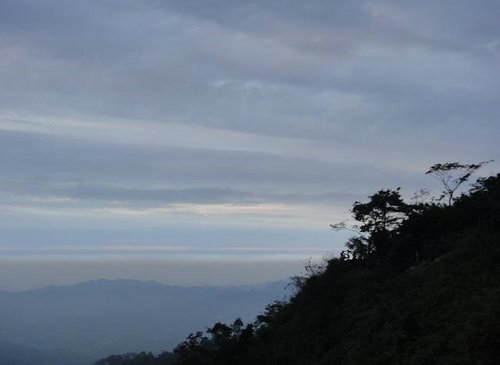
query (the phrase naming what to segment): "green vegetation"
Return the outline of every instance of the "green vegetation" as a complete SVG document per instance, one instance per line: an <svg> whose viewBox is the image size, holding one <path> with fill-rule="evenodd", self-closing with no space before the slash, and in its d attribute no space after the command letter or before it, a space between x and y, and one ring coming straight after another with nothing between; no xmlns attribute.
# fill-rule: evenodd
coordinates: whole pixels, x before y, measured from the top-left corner
<svg viewBox="0 0 500 365"><path fill-rule="evenodd" d="M295 278L297 293L289 302L272 302L255 322L246 325L237 319L232 325L217 323L205 333L192 334L171 353L156 356L144 354L102 359L98 365L189 364L247 364L300 365L315 364L497 364L500 356L500 174L489 178L480 178L468 193L455 197L454 184L443 204L439 200L410 204L403 201L399 190L381 190L370 197L367 203L354 203L352 212L357 224L338 223L331 226L336 229L349 229L359 233L346 243L346 249L339 257L328 260L321 269L313 268L308 276Z"/></svg>

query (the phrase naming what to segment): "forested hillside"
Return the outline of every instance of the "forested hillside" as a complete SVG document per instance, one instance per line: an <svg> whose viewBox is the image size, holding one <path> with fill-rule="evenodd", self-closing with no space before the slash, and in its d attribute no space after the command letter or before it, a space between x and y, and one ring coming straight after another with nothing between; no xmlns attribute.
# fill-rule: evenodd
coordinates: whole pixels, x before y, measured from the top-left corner
<svg viewBox="0 0 500 365"><path fill-rule="evenodd" d="M404 202L399 190L381 190L369 197L368 202L355 202L352 211L355 224L343 222L331 225L336 229L347 229L357 232L346 244L346 250L339 256L309 270L310 276L294 278L299 291L289 302L272 302L254 323L244 324L238 320L229 325L217 323L205 333L192 334L171 353L158 357L149 354L118 356L99 361L98 365L189 364L264 364L283 365L334 364L497 364L500 357L500 175L478 179L468 192L456 197L458 189L482 165L437 164L427 172L443 181L443 195L434 199Z"/></svg>

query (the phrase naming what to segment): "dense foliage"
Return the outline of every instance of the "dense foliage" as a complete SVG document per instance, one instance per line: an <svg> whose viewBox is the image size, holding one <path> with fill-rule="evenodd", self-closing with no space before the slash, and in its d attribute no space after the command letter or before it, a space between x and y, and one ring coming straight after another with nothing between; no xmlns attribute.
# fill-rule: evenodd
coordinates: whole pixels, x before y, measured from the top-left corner
<svg viewBox="0 0 500 365"><path fill-rule="evenodd" d="M468 193L443 203L437 202L410 204L404 202L398 190L382 190L371 196L367 203L354 203L352 213L358 224L352 227L360 233L351 239L340 257L328 260L322 270L312 271L308 277L295 279L299 291L289 302L272 302L254 323L245 325L239 319L230 325L217 323L205 333L200 332L191 335L174 350L175 358L170 355L164 358L144 354L123 358L101 360L98 365L167 364L271 364L275 365L340 364L496 364L500 356L500 175L479 179ZM343 223L333 226L342 228L347 226Z"/></svg>

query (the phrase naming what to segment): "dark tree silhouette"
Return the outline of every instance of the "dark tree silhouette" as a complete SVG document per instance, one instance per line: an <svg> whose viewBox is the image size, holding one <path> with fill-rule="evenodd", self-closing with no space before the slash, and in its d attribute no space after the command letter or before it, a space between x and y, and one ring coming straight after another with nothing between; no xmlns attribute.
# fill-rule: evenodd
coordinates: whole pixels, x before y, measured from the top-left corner
<svg viewBox="0 0 500 365"><path fill-rule="evenodd" d="M216 346L220 346L227 342L231 339L233 332L232 328L224 323L218 322L213 325L213 327L208 329L207 332L208 333L212 335L212 339L214 343Z"/></svg>
<svg viewBox="0 0 500 365"><path fill-rule="evenodd" d="M355 202L351 211L354 219L360 223L349 226L344 222L331 225L331 228L337 230L346 230L358 233L359 235L350 239L346 244L347 250L342 253L342 257L357 260L362 259L366 259L376 251L382 254L384 241L390 238L392 234L408 216L411 207L405 203L400 194L400 187L395 190L381 190L369 197L369 201L365 203Z"/></svg>
<svg viewBox="0 0 500 365"><path fill-rule="evenodd" d="M406 218L409 210L408 206L403 200L400 194L400 187L395 190L381 190L369 197L369 201L365 203L355 202L352 209L353 216L360 224L359 228L361 232L369 234L369 238L363 238L367 243L367 254L370 255L373 251L377 251L382 254L384 250L384 243L391 238L393 230L394 232Z"/></svg>
<svg viewBox="0 0 500 365"><path fill-rule="evenodd" d="M407 205L403 200L400 194L400 187L395 190L381 190L369 197L370 201L366 203L356 202L354 203L352 211L354 218L361 223L359 231L368 233L381 232L388 232L397 228L407 215Z"/></svg>
<svg viewBox="0 0 500 365"><path fill-rule="evenodd" d="M433 176L443 184L444 189L439 199L441 200L447 198L448 207L449 205L450 207L454 199L454 195L460 186L464 183L479 169L483 166L493 161L493 160L484 161L474 164L465 164L458 162L452 162L433 164L425 174Z"/></svg>

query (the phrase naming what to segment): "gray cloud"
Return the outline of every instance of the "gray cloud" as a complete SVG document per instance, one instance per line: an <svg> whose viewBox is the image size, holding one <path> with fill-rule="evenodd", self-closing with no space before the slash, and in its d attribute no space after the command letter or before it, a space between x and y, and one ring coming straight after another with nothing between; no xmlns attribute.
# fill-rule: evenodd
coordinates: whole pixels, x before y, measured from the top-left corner
<svg viewBox="0 0 500 365"><path fill-rule="evenodd" d="M365 191L367 183L383 185L390 176L401 182L410 182L420 174L358 164L332 163L260 153L187 148L134 146L93 142L30 133L12 132L0 132L0 161L3 168L0 177L0 186L3 192L25 196L44 197L54 197L140 204L157 206L168 203L235 203L246 204L272 202L303 203L346 203Z"/></svg>
<svg viewBox="0 0 500 365"><path fill-rule="evenodd" d="M493 16L498 5L494 3L446 2L436 5L423 2L402 5L398 2L259 2L196 1L132 2L67 3L62 1L34 2L3 2L3 71L1 75L3 107L58 113L72 111L165 119L177 119L183 122L270 134L305 136L311 138L335 138L339 130L363 133L365 125L394 127L406 123L417 129L444 123L449 119L472 126L479 116L483 123L495 124L498 111L495 95L500 82L496 67L498 59L498 26Z"/></svg>
<svg viewBox="0 0 500 365"><path fill-rule="evenodd" d="M422 173L429 164L446 160L479 161L498 157L500 62L500 4L494 0L430 2L372 1L279 1L175 0L120 1L6 0L0 2L0 204L4 209L4 226L40 225L76 224L79 212L111 208L154 208L170 204L307 206L312 209L346 209L353 200L362 199L378 188L402 186L409 192L431 184ZM96 221L86 223L131 231L130 220ZM226 225L239 225L237 214L226 212L223 219ZM51 208L42 219L31 211ZM254 226L275 223L264 218ZM303 222L308 224L318 218L306 217ZM274 218L287 219L281 210ZM328 227L328 217L318 223Z"/></svg>

